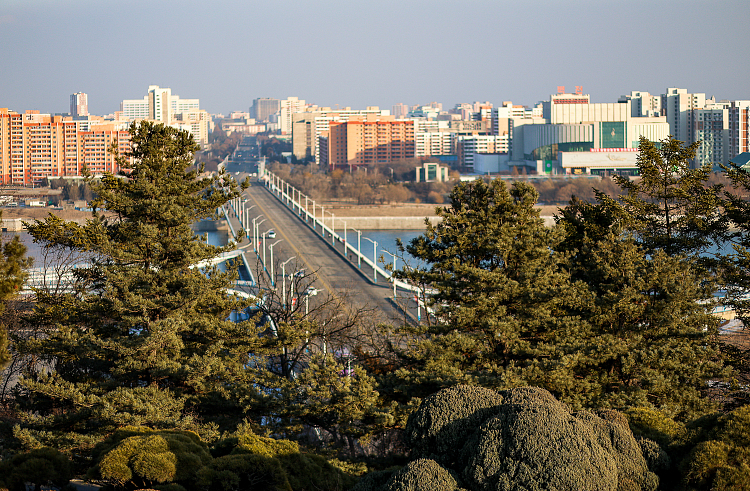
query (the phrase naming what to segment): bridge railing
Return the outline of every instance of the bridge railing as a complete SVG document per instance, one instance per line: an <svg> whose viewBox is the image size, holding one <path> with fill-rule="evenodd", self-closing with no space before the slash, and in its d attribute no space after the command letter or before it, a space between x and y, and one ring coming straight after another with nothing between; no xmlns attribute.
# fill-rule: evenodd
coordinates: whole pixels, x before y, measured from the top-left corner
<svg viewBox="0 0 750 491"><path fill-rule="evenodd" d="M377 254L371 259L359 250L360 241L357 248L348 240L345 227L343 237L336 231L335 218L331 213L330 219L325 219L325 210L321 205L320 216L315 213L318 206L313 200L271 172L266 169L259 177L263 182L266 188L282 203L289 208L305 223L314 230L320 232L320 236L325 240L330 237L332 248L340 255L349 260L350 254L355 257L358 265L364 264L372 268L373 272L372 282L377 282L378 275L392 283L399 289L415 293L419 295L425 293L418 287L394 278L393 274L377 264ZM343 244L343 251L337 246L337 242ZM312 203L312 211L309 210Z"/></svg>

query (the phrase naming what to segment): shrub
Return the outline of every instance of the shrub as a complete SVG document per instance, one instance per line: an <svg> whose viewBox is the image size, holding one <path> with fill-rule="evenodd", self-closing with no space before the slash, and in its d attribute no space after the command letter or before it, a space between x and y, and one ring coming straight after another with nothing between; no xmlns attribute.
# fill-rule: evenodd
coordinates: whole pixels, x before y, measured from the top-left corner
<svg viewBox="0 0 750 491"><path fill-rule="evenodd" d="M0 473L10 491L26 491L26 481L35 484L37 488L44 486L49 486L61 488L68 484L73 475L71 463L67 456L52 448L41 448L17 455L4 465L0 465Z"/></svg>
<svg viewBox="0 0 750 491"><path fill-rule="evenodd" d="M431 458L444 465L451 467L456 464L463 446L469 437L484 420L494 413L496 407L503 403L503 397L495 391L481 387L460 385L455 387L444 389L426 398L415 412L410 415L406 427L407 443L412 450L412 458Z"/></svg>
<svg viewBox="0 0 750 491"><path fill-rule="evenodd" d="M188 485L194 480L197 471L211 460L207 447L194 432L173 430L161 430L157 431L140 427L129 427L118 431L98 446L94 452L95 464L89 472L89 477L102 479L118 486L133 488L176 482Z"/></svg>
<svg viewBox="0 0 750 491"><path fill-rule="evenodd" d="M683 472L686 483L696 490L710 490L714 489L731 490L739 490L750 489L750 406L745 406L725 415L719 416L716 422L716 426L708 432L707 439L697 444L682 464Z"/></svg>
<svg viewBox="0 0 750 491"><path fill-rule="evenodd" d="M384 487L385 491L455 491L461 488L459 480L455 473L442 467L436 461L429 459L419 459L411 462L397 472L393 474Z"/></svg>
<svg viewBox="0 0 750 491"><path fill-rule="evenodd" d="M371 472L362 477L350 491L378 491L382 489L391 477L399 469L395 467L383 470Z"/></svg>
<svg viewBox="0 0 750 491"><path fill-rule="evenodd" d="M196 483L206 491L231 491L245 489L251 489L259 491L288 491L292 490L283 467L278 459L261 455L248 453L241 453L222 456L215 459L198 471Z"/></svg>
<svg viewBox="0 0 750 491"><path fill-rule="evenodd" d="M281 489L335 491L351 488L356 478L331 464L323 457L311 454L301 453L296 442L263 437L254 434L248 425L241 425L234 435L217 443L213 451L220 456L200 472L200 484L210 491L222 491L232 489L243 489L235 487L253 484L253 490L265 485L269 489ZM226 455L232 445L231 453Z"/></svg>
<svg viewBox="0 0 750 491"><path fill-rule="evenodd" d="M378 476L362 481L355 489L385 491L431 489L456 489L461 485L456 476L460 476L468 489L507 491L521 489L569 489L599 491L652 491L658 487L659 479L648 467L640 445L631 432L624 415L615 411L573 413L543 388L519 388L498 392L470 386L458 386L440 391L425 399L416 412L409 418L406 433L413 447L413 462L395 474L384 484L377 486Z"/></svg>

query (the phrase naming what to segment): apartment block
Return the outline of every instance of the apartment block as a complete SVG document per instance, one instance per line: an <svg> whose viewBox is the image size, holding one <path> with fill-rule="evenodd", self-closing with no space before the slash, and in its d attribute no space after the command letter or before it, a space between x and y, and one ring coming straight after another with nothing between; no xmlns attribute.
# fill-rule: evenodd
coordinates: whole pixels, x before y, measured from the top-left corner
<svg viewBox="0 0 750 491"><path fill-rule="evenodd" d="M75 118L76 117L89 116L88 108L87 93L78 92L70 96L70 115Z"/></svg>
<svg viewBox="0 0 750 491"><path fill-rule="evenodd" d="M256 98L253 102L253 104L250 109L250 116L258 122L268 122L271 115L278 113L281 107L279 99L267 98Z"/></svg>
<svg viewBox="0 0 750 491"><path fill-rule="evenodd" d="M292 113L292 132L293 154L299 159L313 159L318 164L322 162L321 153L320 138L329 131L330 122L345 122L354 117L365 117L369 115L380 117L390 116L390 110L381 110L374 105L363 110L353 110L349 107L339 110L332 110L328 108L320 108L315 111Z"/></svg>
<svg viewBox="0 0 750 491"><path fill-rule="evenodd" d="M127 129L117 124L74 120L68 117L41 114L37 111L28 111L23 115L0 107L0 183L6 184L29 185L45 178L78 177L82 175L84 167L94 175L106 172L116 173L120 170L114 156L108 151L113 142L118 141L118 149L122 155L130 149L130 136Z"/></svg>
<svg viewBox="0 0 750 491"><path fill-rule="evenodd" d="M674 88L668 88L666 93L661 95L661 105L663 113L662 115L666 117L670 127L671 135L679 140L689 144L693 142L693 137L695 129L695 114L692 112L697 109L703 109L706 104L706 98L704 93L688 93L686 89Z"/></svg>
<svg viewBox="0 0 750 491"><path fill-rule="evenodd" d="M631 112L631 117L643 117L662 116L662 96L656 96L644 91L631 91L630 95L623 95L618 100L619 103L630 102Z"/></svg>
<svg viewBox="0 0 750 491"><path fill-rule="evenodd" d="M727 146L731 158L745 152L750 152L750 127L748 123L750 116L750 101L746 100L738 100L730 102L729 113L729 134Z"/></svg>
<svg viewBox="0 0 750 491"><path fill-rule="evenodd" d="M397 120L392 116L383 117L351 118L345 122L331 122L327 136L328 150L327 155L330 168L381 164L403 159L415 157L415 141L414 122L407 120Z"/></svg>
<svg viewBox="0 0 750 491"><path fill-rule="evenodd" d="M301 100L296 97L288 97L287 99L280 101L279 116L278 121L280 130L282 134L292 134L293 118L293 114L304 112L306 105L305 100Z"/></svg>

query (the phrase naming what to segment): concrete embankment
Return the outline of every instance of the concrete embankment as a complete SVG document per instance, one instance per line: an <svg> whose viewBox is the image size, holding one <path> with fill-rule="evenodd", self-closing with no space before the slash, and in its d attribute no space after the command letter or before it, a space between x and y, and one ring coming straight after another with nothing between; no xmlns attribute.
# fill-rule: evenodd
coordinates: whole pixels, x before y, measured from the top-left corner
<svg viewBox="0 0 750 491"><path fill-rule="evenodd" d="M336 228L343 226L344 222L347 228L353 228L363 230L416 230L425 228L425 218L429 219L430 223L434 225L440 221L440 217L434 216L426 217L422 216L408 217L374 217L370 216L366 217L340 217L336 216L334 224ZM553 216L541 216L546 226L550 227L555 224ZM325 224L330 227L331 224L330 217L326 217Z"/></svg>

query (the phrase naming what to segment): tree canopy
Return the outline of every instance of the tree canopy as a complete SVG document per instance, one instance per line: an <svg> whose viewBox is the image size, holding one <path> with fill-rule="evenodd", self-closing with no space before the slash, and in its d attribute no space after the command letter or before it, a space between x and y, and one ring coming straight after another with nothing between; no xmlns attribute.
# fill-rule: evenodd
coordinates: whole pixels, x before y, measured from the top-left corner
<svg viewBox="0 0 750 491"><path fill-rule="evenodd" d="M244 306L226 294L234 273L195 267L201 261L215 257L222 249L205 244L191 231L191 223L213 216L218 206L239 193L235 184L222 175L198 180L196 170L189 170L197 147L190 133L143 121L130 127L133 163L129 175L105 175L100 182L90 181L95 193L93 217L82 226L51 216L28 225L29 233L43 244L91 252L92 262L77 269L74 291L55 296L38 291L37 305L29 322L46 327L45 337L18 341L19 351L36 357L40 364L22 380L19 401L28 411L24 427L16 434L29 446L48 444L61 448L89 445L121 426L146 424L159 428L192 428L208 432L206 424L238 405L232 398L233 386L244 384L244 370L254 325L228 321L229 312ZM128 165L123 156L119 156L121 169Z"/></svg>

